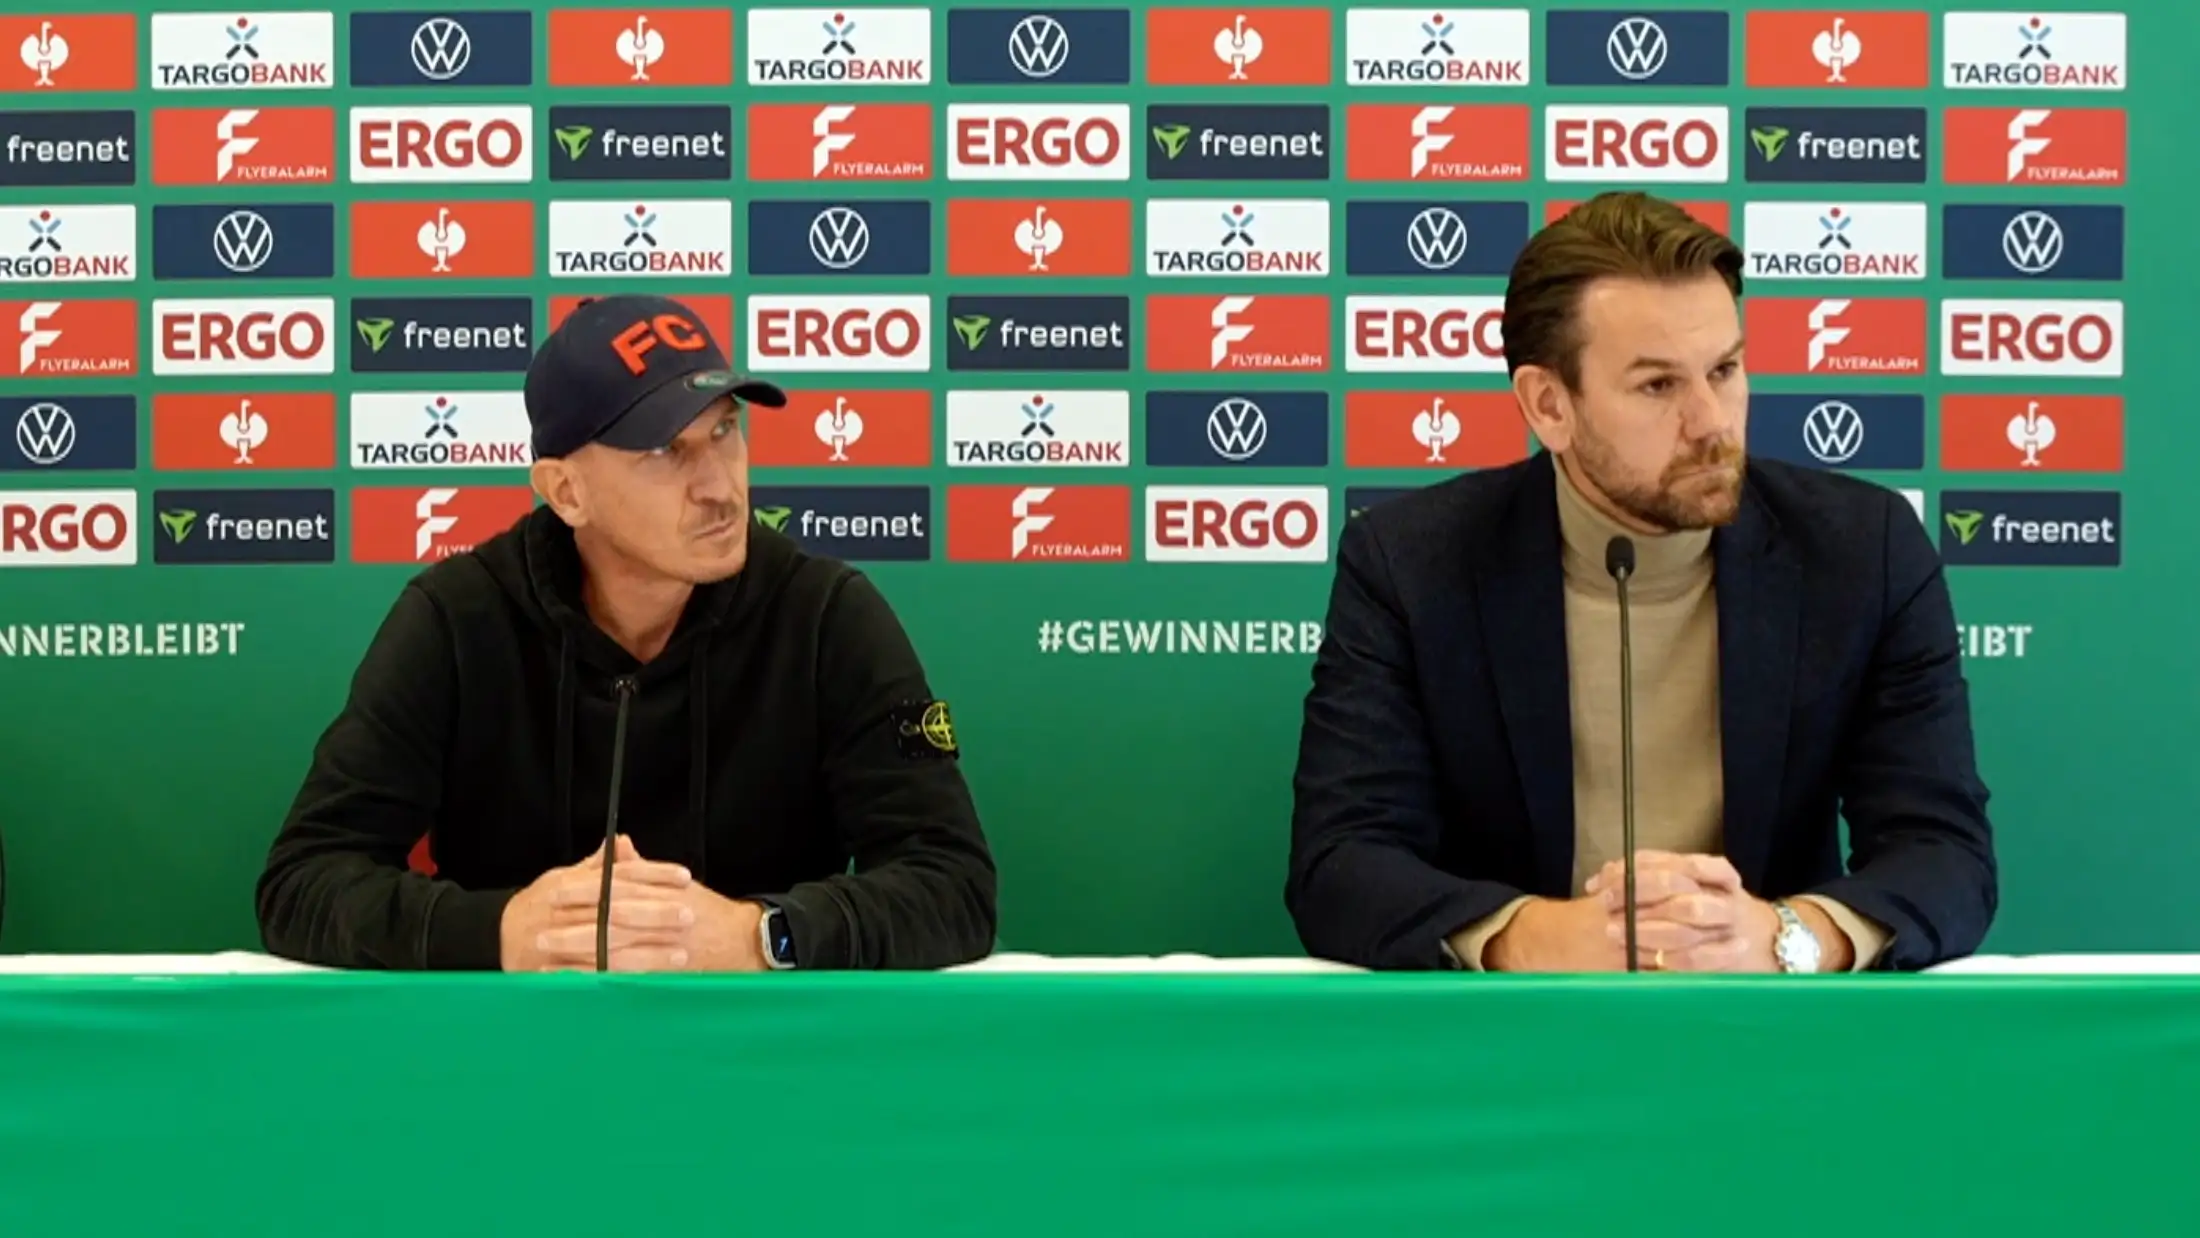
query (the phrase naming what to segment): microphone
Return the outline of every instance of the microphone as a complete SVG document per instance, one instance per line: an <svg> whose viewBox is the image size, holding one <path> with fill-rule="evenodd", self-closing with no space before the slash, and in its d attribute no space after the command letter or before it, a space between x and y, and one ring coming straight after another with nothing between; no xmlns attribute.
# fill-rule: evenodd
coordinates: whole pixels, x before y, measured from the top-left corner
<svg viewBox="0 0 2200 1238"><path fill-rule="evenodd" d="M636 686L633 677L622 677L615 682L617 707L609 781L600 891L596 919L596 971L608 971L609 931L613 876L629 709Z"/></svg>
<svg viewBox="0 0 2200 1238"><path fill-rule="evenodd" d="M1606 569L1616 583L1619 623L1620 684L1619 695L1621 741L1622 844L1624 871L1623 905L1628 972L1640 971L1637 947L1638 914L1636 864L1636 843L1631 631L1628 582L1636 567L1635 545L1626 536L1615 536L1606 544Z"/></svg>

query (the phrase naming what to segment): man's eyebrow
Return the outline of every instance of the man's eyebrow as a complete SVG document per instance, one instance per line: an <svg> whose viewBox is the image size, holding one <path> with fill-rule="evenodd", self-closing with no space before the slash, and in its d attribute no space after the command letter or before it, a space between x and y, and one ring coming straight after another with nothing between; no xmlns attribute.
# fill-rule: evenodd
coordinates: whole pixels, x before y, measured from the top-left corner
<svg viewBox="0 0 2200 1238"><path fill-rule="evenodd" d="M1667 358L1647 356L1636 358L1627 368L1627 373L1639 370L1666 371L1680 370L1685 368L1680 362ZM1739 340L1720 356L1722 362L1736 359L1743 353L1746 341Z"/></svg>

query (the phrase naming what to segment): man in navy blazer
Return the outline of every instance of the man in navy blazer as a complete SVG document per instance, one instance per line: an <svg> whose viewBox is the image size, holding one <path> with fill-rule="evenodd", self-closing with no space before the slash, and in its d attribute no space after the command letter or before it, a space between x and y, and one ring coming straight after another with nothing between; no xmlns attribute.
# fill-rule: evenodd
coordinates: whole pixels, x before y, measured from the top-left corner
<svg viewBox="0 0 2200 1238"><path fill-rule="evenodd" d="M1623 970L1618 593L1605 556L1613 537L1630 539L1639 930L1636 960L1643 969L1776 972L1919 969L1977 949L1997 908L1997 876L1952 608L1938 555L1910 504L1897 493L1845 475L1744 458L1748 387L1738 310L1742 257L1730 240L1671 205L1634 192L1587 202L1528 242L1513 270L1505 307L1505 351L1520 409L1545 450L1516 465L1469 474L1377 506L1347 524L1303 720L1286 903L1310 954L1378 969ZM1837 823L1850 827L1846 867Z"/></svg>

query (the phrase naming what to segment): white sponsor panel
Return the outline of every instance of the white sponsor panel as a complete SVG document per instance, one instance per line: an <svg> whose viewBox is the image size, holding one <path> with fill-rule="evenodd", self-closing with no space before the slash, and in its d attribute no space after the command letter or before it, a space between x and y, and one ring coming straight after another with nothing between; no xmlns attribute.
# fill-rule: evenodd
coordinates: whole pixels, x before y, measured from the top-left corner
<svg viewBox="0 0 2200 1238"><path fill-rule="evenodd" d="M1921 489L1903 488L1899 492L1912 507L1918 518L1922 522L1926 521L1925 510L1925 492Z"/></svg>
<svg viewBox="0 0 2200 1238"><path fill-rule="evenodd" d="M1960 377L2067 377L2120 378L2123 374L2124 305L2118 300L2052 300L1950 299L1940 302L1941 373Z"/></svg>
<svg viewBox="0 0 2200 1238"><path fill-rule="evenodd" d="M224 11L199 13L154 13L150 17L152 89L174 91L227 90L328 90L334 86L334 14L296 11L247 13Z"/></svg>
<svg viewBox="0 0 2200 1238"><path fill-rule="evenodd" d="M2126 87L2128 59L2127 16L2117 12L1948 12L1943 17L1943 87L1950 89L1991 90L2049 89L2119 91Z"/></svg>
<svg viewBox="0 0 2200 1238"><path fill-rule="evenodd" d="M1503 296L1347 296L1346 301L1346 371L1378 373L1506 373L1502 335Z"/></svg>
<svg viewBox="0 0 2200 1238"><path fill-rule="evenodd" d="M1725 183L1729 180L1729 109L1722 106L1611 105L1607 106L1552 105L1545 108L1543 140L1545 179L1552 182Z"/></svg>
<svg viewBox="0 0 2200 1238"><path fill-rule="evenodd" d="M133 490L0 491L0 567L131 566L138 562L136 528L139 495Z"/></svg>
<svg viewBox="0 0 2200 1238"><path fill-rule="evenodd" d="M43 283L127 281L137 276L137 211L133 205L36 205L0 207L0 283Z"/></svg>
<svg viewBox="0 0 2200 1238"><path fill-rule="evenodd" d="M1742 232L1749 278L1775 280L1921 280L1926 277L1927 207L1922 203L1851 202L1839 203L1751 202L1745 203Z"/></svg>
<svg viewBox="0 0 2200 1238"><path fill-rule="evenodd" d="M1332 270L1330 203L1324 199L1152 199L1146 206L1146 273L1151 276L1322 276Z"/></svg>
<svg viewBox="0 0 2200 1238"><path fill-rule="evenodd" d="M751 85L775 86L894 86L928 84L932 79L931 10L920 8L802 8L798 9L751 9L747 15L747 80Z"/></svg>
<svg viewBox="0 0 2200 1238"><path fill-rule="evenodd" d="M1129 464L1130 400L1128 391L1075 390L1058 392L950 390L946 395L948 463L951 467L1125 467Z"/></svg>
<svg viewBox="0 0 2200 1238"><path fill-rule="evenodd" d="M554 278L630 277L731 279L733 212L731 200L652 200L634 198L608 201L552 201L549 205L549 275Z"/></svg>
<svg viewBox="0 0 2200 1238"><path fill-rule="evenodd" d="M355 392L349 399L350 466L362 469L419 468L518 468L532 464L531 433L522 393L481 391Z"/></svg>
<svg viewBox="0 0 2200 1238"><path fill-rule="evenodd" d="M348 119L350 180L356 184L437 183L528 183L534 176L533 108L518 106L381 106L352 108Z"/></svg>
<svg viewBox="0 0 2200 1238"><path fill-rule="evenodd" d="M1353 8L1346 11L1346 84L1357 86L1405 86L1516 87L1530 85L1530 15L1527 9L1446 10Z"/></svg>
<svg viewBox="0 0 2200 1238"><path fill-rule="evenodd" d="M1133 149L1130 106L1125 104L949 104L948 109L948 179L970 181L1128 181Z"/></svg>
<svg viewBox="0 0 2200 1238"><path fill-rule="evenodd" d="M1145 558L1152 562L1323 563L1329 558L1329 491L1322 486L1150 486L1145 489Z"/></svg>
<svg viewBox="0 0 2200 1238"><path fill-rule="evenodd" d="M334 373L337 331L333 298L221 298L217 299L155 299L152 304L153 373L157 375L326 375Z"/></svg>
<svg viewBox="0 0 2200 1238"><path fill-rule="evenodd" d="M747 366L752 372L821 371L923 373L931 368L930 297L921 294L868 296L832 295L760 295L747 298L746 333Z"/></svg>

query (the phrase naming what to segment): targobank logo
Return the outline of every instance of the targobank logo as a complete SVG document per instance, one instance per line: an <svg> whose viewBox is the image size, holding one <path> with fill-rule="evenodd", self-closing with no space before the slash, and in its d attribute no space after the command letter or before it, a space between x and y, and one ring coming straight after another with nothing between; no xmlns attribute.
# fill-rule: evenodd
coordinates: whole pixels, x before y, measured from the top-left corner
<svg viewBox="0 0 2200 1238"><path fill-rule="evenodd" d="M554 106L548 111L551 129L550 180L631 181L728 180L731 176L732 115L730 106Z"/></svg>
<svg viewBox="0 0 2200 1238"><path fill-rule="evenodd" d="M732 202L722 199L636 203L630 200L610 202L554 201L549 204L550 274L554 279L614 275L634 277L723 278L731 276Z"/></svg>
<svg viewBox="0 0 2200 1238"><path fill-rule="evenodd" d="M122 282L134 279L137 271L136 207L125 205L0 207L0 283Z"/></svg>
<svg viewBox="0 0 2200 1238"><path fill-rule="evenodd" d="M1129 463L1130 419L1128 391L1082 391L1038 392L950 391L947 395L948 464L952 467L1126 467Z"/></svg>
<svg viewBox="0 0 2200 1238"><path fill-rule="evenodd" d="M530 426L520 392L355 392L350 399L350 457L353 467L364 469L415 468L524 468L533 462Z"/></svg>
<svg viewBox="0 0 2200 1238"><path fill-rule="evenodd" d="M1839 204L1751 202L1744 204L1744 234L1750 277L1760 279L1857 280L1922 280L1925 276L1926 208L1923 203L1856 202Z"/></svg>
<svg viewBox="0 0 2200 1238"><path fill-rule="evenodd" d="M1998 90L2051 89L2117 91L2126 89L2127 19L2124 13L1952 12L1943 15L1944 86L1949 89Z"/></svg>
<svg viewBox="0 0 2200 1238"><path fill-rule="evenodd" d="M1451 11L1432 13L1417 10L1352 8L1345 13L1347 84L1357 86L1528 86L1530 79L1530 15L1526 9Z"/></svg>
<svg viewBox="0 0 2200 1238"><path fill-rule="evenodd" d="M894 86L927 84L931 79L931 10L920 8L814 9L751 9L747 15L748 82L753 85L802 85Z"/></svg>
<svg viewBox="0 0 2200 1238"><path fill-rule="evenodd" d="M1330 274L1330 204L1324 199L1286 200L1230 199L1155 199L1147 201L1147 275L1158 276L1316 276Z"/></svg>
<svg viewBox="0 0 2200 1238"><path fill-rule="evenodd" d="M151 17L152 87L157 90L324 90L333 88L333 15L328 12L280 12L241 16L224 13L154 13Z"/></svg>

